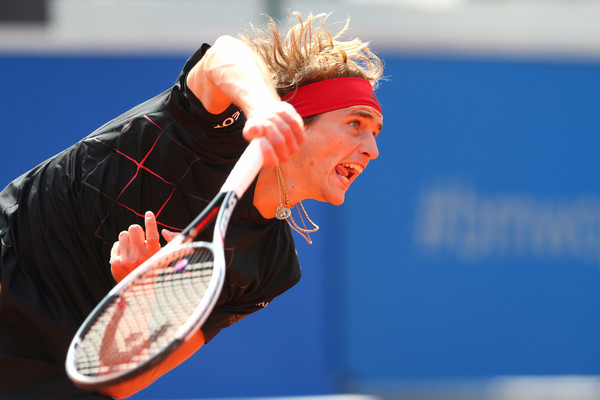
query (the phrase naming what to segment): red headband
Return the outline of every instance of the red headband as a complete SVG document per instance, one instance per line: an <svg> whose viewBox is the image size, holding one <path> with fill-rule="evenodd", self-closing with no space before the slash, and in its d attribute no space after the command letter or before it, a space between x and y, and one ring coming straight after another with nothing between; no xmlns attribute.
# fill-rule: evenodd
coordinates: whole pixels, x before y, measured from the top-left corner
<svg viewBox="0 0 600 400"><path fill-rule="evenodd" d="M371 84L366 79L348 77L342 78L329 79L305 85L283 96L282 100L292 104L301 117L306 117L347 107L360 105L372 107L381 114L381 108Z"/></svg>

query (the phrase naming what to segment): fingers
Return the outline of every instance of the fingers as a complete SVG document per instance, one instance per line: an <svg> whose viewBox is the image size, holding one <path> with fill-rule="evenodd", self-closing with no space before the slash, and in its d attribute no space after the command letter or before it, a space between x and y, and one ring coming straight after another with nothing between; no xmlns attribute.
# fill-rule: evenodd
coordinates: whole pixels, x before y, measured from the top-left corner
<svg viewBox="0 0 600 400"><path fill-rule="evenodd" d="M147 248L150 253L153 254L160 249L160 237L158 231L156 219L154 215L150 210L145 213L146 242Z"/></svg>
<svg viewBox="0 0 600 400"><path fill-rule="evenodd" d="M288 156L297 152L300 146L305 140L302 120L293 107L287 103L281 103L282 110L278 113L275 113L269 121L270 123L265 126L265 134L274 148L277 154L288 155Z"/></svg>
<svg viewBox="0 0 600 400"><path fill-rule="evenodd" d="M123 231L119 233L118 242L118 247L119 245L118 254L119 254L121 263L131 263L133 260L133 253L131 244L130 239L129 231Z"/></svg>
<svg viewBox="0 0 600 400"><path fill-rule="evenodd" d="M306 136L304 128L304 123L302 118L296 111L294 107L290 104L285 102L281 102L282 106L287 111L281 114L282 118L289 127L291 131L291 138L286 136L286 140L288 139L292 140L297 144L297 148L305 142Z"/></svg>
<svg viewBox="0 0 600 400"><path fill-rule="evenodd" d="M131 225L128 230L128 236L129 246L127 254L127 259L133 262L142 257L146 254L146 244L144 231L141 226L137 225Z"/></svg>
<svg viewBox="0 0 600 400"><path fill-rule="evenodd" d="M117 263L121 259L120 254L120 248L119 241L116 241L113 245L111 249L110 256L110 260L111 266L113 263Z"/></svg>
<svg viewBox="0 0 600 400"><path fill-rule="evenodd" d="M132 271L135 267L132 263L128 261L130 245L129 240L129 235L127 231L122 231L119 235L118 241L114 243L111 249L110 260L111 272L116 282L119 282Z"/></svg>
<svg viewBox="0 0 600 400"><path fill-rule="evenodd" d="M144 217L145 232L141 225L134 224L129 227L128 230L120 232L117 243L116 241L111 249L110 259L111 269L113 276L117 282L123 278L139 265L159 250L161 246L156 219L153 213L148 211ZM177 234L172 234L174 238Z"/></svg>
<svg viewBox="0 0 600 400"><path fill-rule="evenodd" d="M280 159L277 154L270 142L266 141L262 141L260 143L263 156L263 167L268 168L273 168L279 163Z"/></svg>
<svg viewBox="0 0 600 400"><path fill-rule="evenodd" d="M265 166L274 166L279 162L283 162L288 160L290 156L297 152L299 148L305 141L305 133L302 119L290 104L283 102L278 102L268 108L260 110L249 116L244 129L244 136L247 140L251 140L257 137L266 137L270 146L262 146L265 162Z"/></svg>
<svg viewBox="0 0 600 400"><path fill-rule="evenodd" d="M178 234L174 232L170 231L166 229L162 229L161 233L164 239L168 242L169 242L175 238Z"/></svg>

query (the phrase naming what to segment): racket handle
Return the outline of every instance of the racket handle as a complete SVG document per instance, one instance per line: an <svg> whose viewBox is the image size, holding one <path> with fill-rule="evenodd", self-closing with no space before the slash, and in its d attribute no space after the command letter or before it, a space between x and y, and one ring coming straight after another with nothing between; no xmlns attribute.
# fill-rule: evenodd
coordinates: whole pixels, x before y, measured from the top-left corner
<svg viewBox="0 0 600 400"><path fill-rule="evenodd" d="M236 164L223 185L220 192L225 192L234 191L237 197L240 199L259 172L262 167L263 162L263 158L260 141L267 140L264 138L257 138L252 140Z"/></svg>

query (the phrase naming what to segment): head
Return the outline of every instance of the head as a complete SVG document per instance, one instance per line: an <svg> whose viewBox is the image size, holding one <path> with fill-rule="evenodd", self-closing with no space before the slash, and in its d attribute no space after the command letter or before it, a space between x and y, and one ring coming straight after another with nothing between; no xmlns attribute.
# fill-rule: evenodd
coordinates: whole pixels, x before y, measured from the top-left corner
<svg viewBox="0 0 600 400"><path fill-rule="evenodd" d="M310 198L340 205L344 200L346 190L372 159L379 156L375 138L381 129L382 117L378 102L373 94L382 76L382 62L369 48L369 44L358 39L342 41L341 36L348 30L348 19L337 33L331 33L325 25L330 14L309 15L304 19L299 13L290 13L290 27L286 34L281 33L275 21L271 20L265 29L254 29L244 38L262 57L270 70L278 93L284 100L292 103L303 118L307 133L307 140L298 153L281 167L289 188L292 202ZM338 99L345 99L349 96L368 100L364 101L338 103Z"/></svg>

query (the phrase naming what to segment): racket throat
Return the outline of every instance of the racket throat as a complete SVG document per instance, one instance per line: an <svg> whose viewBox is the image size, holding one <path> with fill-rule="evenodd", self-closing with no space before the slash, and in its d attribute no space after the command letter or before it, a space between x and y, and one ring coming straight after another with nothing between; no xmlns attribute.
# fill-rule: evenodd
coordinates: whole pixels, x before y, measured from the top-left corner
<svg viewBox="0 0 600 400"><path fill-rule="evenodd" d="M225 236L231 217L236 206L238 201L238 198L234 192L229 192L226 197L222 208L219 213L218 218L218 228L220 235L220 240L224 241Z"/></svg>

